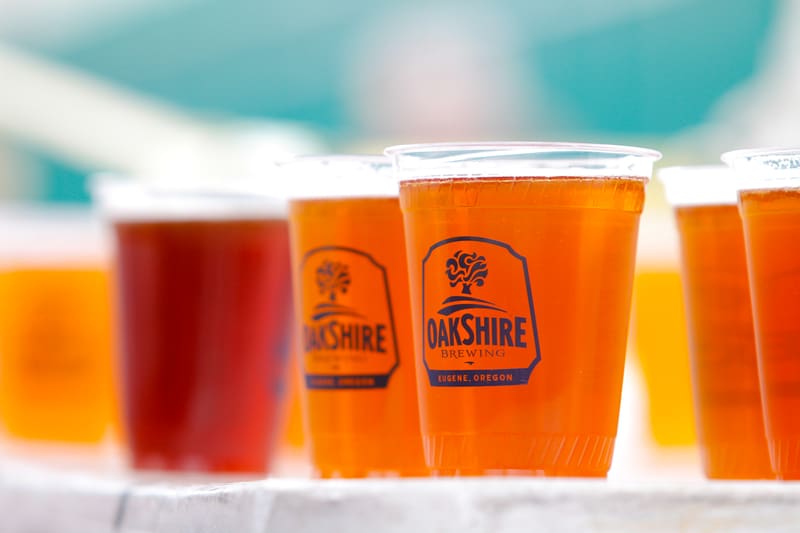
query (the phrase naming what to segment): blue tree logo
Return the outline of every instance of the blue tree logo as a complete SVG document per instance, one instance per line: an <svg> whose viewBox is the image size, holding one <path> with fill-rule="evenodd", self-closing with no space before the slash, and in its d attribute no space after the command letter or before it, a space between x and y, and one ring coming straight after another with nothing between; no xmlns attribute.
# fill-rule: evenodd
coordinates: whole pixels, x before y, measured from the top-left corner
<svg viewBox="0 0 800 533"><path fill-rule="evenodd" d="M338 293L346 294L351 281L348 265L340 262L334 262L326 260L316 269L316 281L321 294L327 293L330 301L335 301Z"/></svg>
<svg viewBox="0 0 800 533"><path fill-rule="evenodd" d="M485 256L479 256L476 252L470 253L459 250L446 262L446 273L450 281L450 286L454 287L461 283L461 294L471 294L471 286L474 284L480 287L485 284L485 280L488 275L488 269Z"/></svg>

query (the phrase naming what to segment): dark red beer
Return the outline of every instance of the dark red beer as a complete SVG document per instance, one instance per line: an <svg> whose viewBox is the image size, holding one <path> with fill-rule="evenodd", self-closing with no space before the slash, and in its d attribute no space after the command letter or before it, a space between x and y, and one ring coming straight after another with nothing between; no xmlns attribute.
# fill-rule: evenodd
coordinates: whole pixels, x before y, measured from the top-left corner
<svg viewBox="0 0 800 533"><path fill-rule="evenodd" d="M280 388L287 348L290 288L287 225L283 218L179 220L117 220L114 224L117 247L117 288L122 352L120 375L124 400L124 419L134 468L222 472L263 472L268 470L270 450L274 440Z"/></svg>

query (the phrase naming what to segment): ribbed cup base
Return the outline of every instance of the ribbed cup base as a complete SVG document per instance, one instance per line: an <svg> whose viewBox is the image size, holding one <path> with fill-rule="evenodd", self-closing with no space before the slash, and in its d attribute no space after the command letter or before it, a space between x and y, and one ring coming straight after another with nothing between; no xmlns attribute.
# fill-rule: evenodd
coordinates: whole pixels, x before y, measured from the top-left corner
<svg viewBox="0 0 800 533"><path fill-rule="evenodd" d="M425 465L418 434L411 437L334 434L326 435L312 435L312 456L315 476L325 478L405 477L425 477L431 474Z"/></svg>
<svg viewBox="0 0 800 533"><path fill-rule="evenodd" d="M778 479L787 480L800 480L800 438L794 438L790 439L768 440L772 465Z"/></svg>
<svg viewBox="0 0 800 533"><path fill-rule="evenodd" d="M760 443L706 443L700 447L706 476L711 479L745 480L768 479L775 479L775 475L772 469L769 456L764 442Z"/></svg>
<svg viewBox="0 0 800 533"><path fill-rule="evenodd" d="M605 477L610 467L615 437L592 435L573 435L489 434L435 434L423 437L426 459L434 475L527 475L583 477Z"/></svg>

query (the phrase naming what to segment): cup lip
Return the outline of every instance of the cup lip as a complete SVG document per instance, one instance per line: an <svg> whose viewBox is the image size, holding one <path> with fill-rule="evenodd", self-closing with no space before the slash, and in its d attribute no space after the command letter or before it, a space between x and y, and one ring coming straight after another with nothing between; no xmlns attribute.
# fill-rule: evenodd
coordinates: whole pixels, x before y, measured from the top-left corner
<svg viewBox="0 0 800 533"><path fill-rule="evenodd" d="M391 198L399 196L399 184L394 175L391 157L380 154L330 154L328 155L301 155L279 162L278 167L284 181L289 202L308 200L341 200L351 198Z"/></svg>
<svg viewBox="0 0 800 533"><path fill-rule="evenodd" d="M720 174L724 173L730 175L734 172L727 165L716 163L718 164L710 163L708 164L686 165L672 165L659 168L656 173L659 176L676 174L681 174L688 175L696 173L719 172Z"/></svg>
<svg viewBox="0 0 800 533"><path fill-rule="evenodd" d="M509 141L505 142L428 143L391 146L385 149L384 153L392 157L395 173L402 184L414 181L465 179L546 179L570 177L585 179L598 179L611 178L632 179L647 182L651 176L653 163L661 157L660 152L649 149L619 145L561 142L541 142Z"/></svg>
<svg viewBox="0 0 800 533"><path fill-rule="evenodd" d="M104 264L107 258L108 245L102 222L89 204L46 204L21 201L0 202L0 270L20 268L56 268L70 269L90 267L94 268Z"/></svg>
<svg viewBox="0 0 800 533"><path fill-rule="evenodd" d="M262 180L249 179L172 181L118 173L100 172L90 177L90 190L94 206L103 219L114 221L146 222L167 221L200 221L285 219L287 215L286 197L282 191L268 185Z"/></svg>
<svg viewBox="0 0 800 533"><path fill-rule="evenodd" d="M501 153L505 151L510 152L535 154L540 153L579 152L620 155L621 156L636 156L655 161L661 159L662 155L659 151L653 149L623 145L573 142L529 141L479 141L475 142L443 142L404 144L389 146L383 152L388 156L393 157L418 153L436 153L463 150L472 152L476 155L482 152L490 153L497 152Z"/></svg>
<svg viewBox="0 0 800 533"><path fill-rule="evenodd" d="M749 160L755 158L764 158L772 156L778 157L785 156L797 156L800 160L800 146L771 146L769 147L738 149L729 151L722 153L720 157L721 161L730 166L735 166L735 162L744 159Z"/></svg>
<svg viewBox="0 0 800 533"><path fill-rule="evenodd" d="M721 160L739 174L739 191L762 190L789 189L795 190L800 189L800 147L794 146L769 147L735 150L721 154Z"/></svg>
<svg viewBox="0 0 800 533"><path fill-rule="evenodd" d="M664 186L666 197L671 207L681 207L723 205L731 205L736 204L737 200L738 185L737 172L728 166L720 164L705 164L701 165L685 165L664 167L657 170L656 174L657 178Z"/></svg>

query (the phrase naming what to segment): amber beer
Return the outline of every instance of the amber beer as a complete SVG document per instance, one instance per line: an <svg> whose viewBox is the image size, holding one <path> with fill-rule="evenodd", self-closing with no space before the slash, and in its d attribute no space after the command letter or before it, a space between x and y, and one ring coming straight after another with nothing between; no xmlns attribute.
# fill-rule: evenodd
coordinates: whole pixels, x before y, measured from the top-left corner
<svg viewBox="0 0 800 533"><path fill-rule="evenodd" d="M796 245L800 236L800 189L742 191L740 196L742 217L744 222L750 271L750 281L753 298L753 312L757 333L766 428L774 468L780 479L800 479L800 420L797 415L800 410L800 302L797 296L800 286L800 251Z"/></svg>
<svg viewBox="0 0 800 533"><path fill-rule="evenodd" d="M800 189L797 170L800 165L800 151L792 149L742 150L724 154L723 159L740 173L739 208L743 223L758 357L766 434L773 468L779 479L800 479L800 422L796 416L800 405L800 360L797 356L800 351L800 304L796 295L800 286L800 254L797 250L797 241L800 236Z"/></svg>
<svg viewBox="0 0 800 533"><path fill-rule="evenodd" d="M662 170L660 176L667 188L668 197L674 206L681 243L684 290L687 306L687 318L697 426L704 469L707 477L717 479L773 479L764 428L742 223L736 203L735 177L726 167L707 166L702 167L675 167Z"/></svg>
<svg viewBox="0 0 800 533"><path fill-rule="evenodd" d="M800 181L797 170L800 165L800 151L793 149L763 149L731 152L723 155L723 160L738 172L740 181L739 208L743 225L750 286L766 435L773 469L779 479L800 479L800 420L797 415L800 403L800 300L797 296L800 289L800 251L796 245L800 236Z"/></svg>
<svg viewBox="0 0 800 533"><path fill-rule="evenodd" d="M736 205L685 207L677 209L676 216L681 233L686 297L689 306L691 349L695 355L692 366L695 379L695 397L701 443L706 474L709 478L730 479L766 479L774 477L770 464L764 431L753 328L741 221Z"/></svg>
<svg viewBox="0 0 800 533"><path fill-rule="evenodd" d="M85 212L74 210L42 210L5 212L0 215L0 370L0 420L8 435L16 438L77 443L97 443L109 435L115 411L112 371L112 327L109 278L104 247L97 222Z"/></svg>
<svg viewBox="0 0 800 533"><path fill-rule="evenodd" d="M515 143L510 144L428 145L389 148L401 181L401 202L405 222L422 432L428 465L438 474L519 474L604 477L609 469L617 427L638 223L644 200L644 187L657 153L645 150L587 145Z"/></svg>
<svg viewBox="0 0 800 533"><path fill-rule="evenodd" d="M404 238L396 184L391 178L389 161L381 157L358 158L344 156L328 158L301 158L285 166L287 174L303 185L303 191L289 204L298 346L304 381L304 405L314 469L319 477L411 476L427 475L422 449L415 386Z"/></svg>

